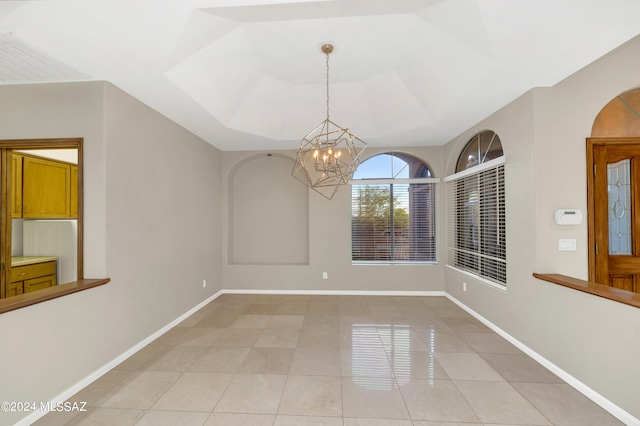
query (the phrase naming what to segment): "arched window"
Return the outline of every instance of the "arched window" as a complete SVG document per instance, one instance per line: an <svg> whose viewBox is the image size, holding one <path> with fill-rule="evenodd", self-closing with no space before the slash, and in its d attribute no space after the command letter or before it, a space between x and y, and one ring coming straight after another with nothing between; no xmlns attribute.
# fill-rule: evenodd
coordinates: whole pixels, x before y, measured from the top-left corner
<svg viewBox="0 0 640 426"><path fill-rule="evenodd" d="M482 164L499 157L503 156L503 151L500 139L496 133L488 129L477 134L470 139L461 153L456 164L456 172L461 172L472 167Z"/></svg>
<svg viewBox="0 0 640 426"><path fill-rule="evenodd" d="M439 179L433 179L431 170L424 162L410 155L401 153L384 153L372 157L360 164L353 177L352 184L352 262L436 262L435 225L435 183Z"/></svg>
<svg viewBox="0 0 640 426"><path fill-rule="evenodd" d="M506 269L506 238L504 156L501 141L495 132L487 130L474 135L467 143L458 158L455 174L446 178L448 197L448 235L447 264L486 279L505 287L507 282Z"/></svg>

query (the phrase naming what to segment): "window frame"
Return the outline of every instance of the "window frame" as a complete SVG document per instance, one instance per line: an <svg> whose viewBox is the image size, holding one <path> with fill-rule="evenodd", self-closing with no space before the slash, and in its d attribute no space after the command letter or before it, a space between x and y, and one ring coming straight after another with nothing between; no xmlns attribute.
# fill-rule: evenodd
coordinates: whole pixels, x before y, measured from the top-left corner
<svg viewBox="0 0 640 426"><path fill-rule="evenodd" d="M83 248L84 230L84 185L83 181L84 171L83 138L60 138L53 139L0 140L1 163L5 166L11 162L8 156L12 150L29 149L78 149L78 203L77 226L77 280L67 283L60 283L56 286L7 298L0 299L0 314L98 286L108 283L110 278L92 279L84 279L84 252ZM0 175L1 201L0 199L2 219L1 221L0 258L6 265L7 259L11 259L11 232L12 216L11 211L8 207L11 203L11 195L8 189L11 178L11 167L3 167ZM1 279L4 288L10 275L10 267L0 271Z"/></svg>
<svg viewBox="0 0 640 426"><path fill-rule="evenodd" d="M351 217L351 257L352 265L387 265L402 264L433 265L438 263L437 238L438 231L437 228L437 183L441 182L440 178L431 177L419 178L397 178L371 178L351 179L349 183L351 187L351 208L352 212ZM393 185L410 185L412 184L426 184L431 185L432 197L433 202L429 213L431 217L433 233L433 241L432 250L433 258L428 260L399 260L395 259L385 260L355 260L353 247L354 237L354 230L353 226L354 222L353 210L354 206L354 187L358 186L381 185L388 185L390 192L389 198L390 206L393 201L391 197ZM417 157L410 154L403 153L399 155L394 152L384 152L376 154L361 162L361 164L377 156L386 155L398 158L408 163L403 157L411 157L411 159L419 161L423 167L427 170L429 175L433 177L433 172L427 163ZM410 217L412 212L408 212Z"/></svg>
<svg viewBox="0 0 640 426"><path fill-rule="evenodd" d="M470 167L446 177L442 180L447 184L447 255L446 266L463 273L501 290L506 290L508 285L506 238L506 180L505 171L506 157L503 152L501 156ZM476 269L469 267L458 261L458 254L464 250L470 256L475 256L479 259L485 260L486 256L479 243L475 252L467 250L458 243L459 229L458 225L462 219L461 214L465 213L458 208L460 201L453 186L455 182L475 176L480 177L482 173L487 172L495 169L498 176L502 175L501 181L497 182L498 187L502 188L502 194L496 200L498 207L496 211L496 219L498 223L496 233L500 239L500 232L503 233L502 243L504 256L499 258L499 262L504 265L503 280L484 274L480 267ZM461 151L461 155L466 152L469 144L474 142L478 135L472 137ZM480 240L486 236L481 230ZM484 197L478 199L479 204ZM502 200L502 208L499 207Z"/></svg>

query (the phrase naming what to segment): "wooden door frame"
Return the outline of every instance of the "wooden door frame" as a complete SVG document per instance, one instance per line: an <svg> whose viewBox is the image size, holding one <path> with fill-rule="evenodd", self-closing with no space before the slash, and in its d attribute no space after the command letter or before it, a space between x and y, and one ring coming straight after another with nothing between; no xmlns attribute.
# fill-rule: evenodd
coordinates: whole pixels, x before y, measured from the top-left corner
<svg viewBox="0 0 640 426"><path fill-rule="evenodd" d="M0 231L3 237L0 243L0 258L4 264L4 269L0 271L0 297L5 298L11 275L11 231L12 219L10 186L11 182L11 159L8 150L21 149L62 149L66 148L77 149L78 155L78 204L77 227L77 280L84 280L83 218L84 203L83 198L84 191L83 186L83 138L65 138L63 139L40 139L18 140L0 140L0 160L2 164L2 169L0 175L0 214L2 218L1 222L3 227Z"/></svg>
<svg viewBox="0 0 640 426"><path fill-rule="evenodd" d="M11 196L9 190L11 183L11 166L7 151L0 149L0 168L1 172L0 177L0 215L5 220L0 220L2 227L0 234L4 238L0 238L0 260L3 261L0 272L0 298L5 298L10 280L11 275L10 264L6 265L6 259L11 257L11 237L7 238L6 236L11 235L12 229L11 230L12 221L7 219L12 217L12 212L10 207L11 203Z"/></svg>
<svg viewBox="0 0 640 426"><path fill-rule="evenodd" d="M607 229L596 229L595 219L596 207L596 196L595 191L596 177L597 173L606 173L606 171L596 171L595 164L594 150L596 146L634 144L640 145L640 137L630 137L626 138L586 138L586 145L587 188L587 206L588 228L588 259L589 281L598 282L596 278L596 266L603 263L608 263L608 243L603 247L596 248L597 236L607 242L609 241L606 237ZM607 282L599 284L610 285ZM600 257L597 251L603 255ZM637 232L640 232L638 228Z"/></svg>

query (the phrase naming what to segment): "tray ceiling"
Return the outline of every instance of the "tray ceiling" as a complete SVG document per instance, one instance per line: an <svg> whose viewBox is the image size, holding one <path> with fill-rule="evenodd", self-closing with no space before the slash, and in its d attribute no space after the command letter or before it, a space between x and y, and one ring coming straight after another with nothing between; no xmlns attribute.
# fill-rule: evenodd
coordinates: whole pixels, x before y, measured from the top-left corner
<svg viewBox="0 0 640 426"><path fill-rule="evenodd" d="M302 137L326 117L325 58L319 48L329 42L336 47L330 58L330 118L374 146L441 145L533 87L553 85L640 33L640 3L635 0L377 0L276 1L262 0L103 0L81 1L0 1L0 31L67 67L64 76L33 77L22 80L3 79L3 85L46 81L107 80L222 150L275 149L296 149Z"/></svg>

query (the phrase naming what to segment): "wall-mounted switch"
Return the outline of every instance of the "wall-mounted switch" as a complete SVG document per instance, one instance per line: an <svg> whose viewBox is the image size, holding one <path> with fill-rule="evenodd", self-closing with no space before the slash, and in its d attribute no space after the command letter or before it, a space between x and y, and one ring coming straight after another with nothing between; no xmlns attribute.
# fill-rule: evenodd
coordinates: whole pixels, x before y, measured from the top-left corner
<svg viewBox="0 0 640 426"><path fill-rule="evenodd" d="M328 274L327 272L323 272L322 274L322 278L326 280L327 278L328 280Z"/></svg>
<svg viewBox="0 0 640 426"><path fill-rule="evenodd" d="M203 288L206 288L207 282L206 284L206 279L203 279L202 284Z"/></svg>
<svg viewBox="0 0 640 426"><path fill-rule="evenodd" d="M577 250L577 246L576 239L559 239L558 242L558 250L561 251L575 251Z"/></svg>

